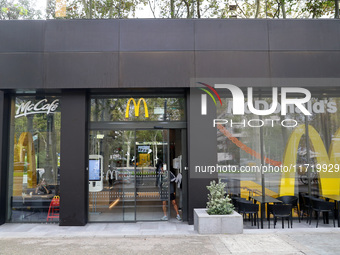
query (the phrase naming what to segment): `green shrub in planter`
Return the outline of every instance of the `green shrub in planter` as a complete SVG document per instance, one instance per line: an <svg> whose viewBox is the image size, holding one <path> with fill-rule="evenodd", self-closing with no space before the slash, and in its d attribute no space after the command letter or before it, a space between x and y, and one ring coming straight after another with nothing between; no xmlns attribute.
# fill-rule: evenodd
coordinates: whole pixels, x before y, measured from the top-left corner
<svg viewBox="0 0 340 255"><path fill-rule="evenodd" d="M231 200L229 197L224 195L225 193L224 188L227 185L219 180L219 184L214 181L210 181L210 186L207 186L207 189L211 192L208 195L207 209L207 213L210 215L221 215L230 214L233 212L234 208L233 204L230 202Z"/></svg>

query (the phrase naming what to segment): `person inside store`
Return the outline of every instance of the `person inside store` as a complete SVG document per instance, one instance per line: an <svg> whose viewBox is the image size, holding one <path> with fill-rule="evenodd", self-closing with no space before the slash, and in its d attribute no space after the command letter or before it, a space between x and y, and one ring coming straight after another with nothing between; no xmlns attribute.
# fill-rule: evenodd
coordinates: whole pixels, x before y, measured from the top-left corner
<svg viewBox="0 0 340 255"><path fill-rule="evenodd" d="M47 183L45 179L43 178L39 184L38 184L36 188L35 193L39 195L49 194L51 193L49 189L47 187Z"/></svg>
<svg viewBox="0 0 340 255"><path fill-rule="evenodd" d="M155 171L156 175L156 181L155 186L158 187L159 187L160 183L160 178L161 168L163 164L162 160L159 157L157 160L156 166L154 167L156 167Z"/></svg>
<svg viewBox="0 0 340 255"><path fill-rule="evenodd" d="M176 202L175 187L175 182L176 178L174 174L170 171L170 184L168 181L168 173L167 171L163 169L163 164L160 169L161 169L160 177L160 192L162 203L162 207L164 215L164 216L160 219L164 221L168 220L167 213L168 192L168 185L170 185L170 200L172 205L176 212L176 218L179 222L180 221L182 220L179 214L179 212L178 207Z"/></svg>

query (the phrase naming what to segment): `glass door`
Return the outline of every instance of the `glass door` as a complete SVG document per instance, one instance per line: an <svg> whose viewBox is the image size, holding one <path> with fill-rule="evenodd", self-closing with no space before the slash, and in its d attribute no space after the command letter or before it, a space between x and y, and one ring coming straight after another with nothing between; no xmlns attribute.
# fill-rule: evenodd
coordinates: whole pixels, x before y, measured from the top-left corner
<svg viewBox="0 0 340 255"><path fill-rule="evenodd" d="M118 222L135 221L135 153L135 131L127 130L108 130L104 131L91 131L89 142L89 222Z"/></svg>
<svg viewBox="0 0 340 255"><path fill-rule="evenodd" d="M89 222L126 222L140 220L160 220L169 210L169 191L168 178L169 158L168 147L169 131L166 129L161 129L155 130L90 130L89 142Z"/></svg>
<svg viewBox="0 0 340 255"><path fill-rule="evenodd" d="M157 129L155 130L136 130L136 137L135 145L136 165L136 220L160 220L164 215L164 214L168 216L169 200L169 177L168 179L169 157L168 149L169 131L166 129Z"/></svg>

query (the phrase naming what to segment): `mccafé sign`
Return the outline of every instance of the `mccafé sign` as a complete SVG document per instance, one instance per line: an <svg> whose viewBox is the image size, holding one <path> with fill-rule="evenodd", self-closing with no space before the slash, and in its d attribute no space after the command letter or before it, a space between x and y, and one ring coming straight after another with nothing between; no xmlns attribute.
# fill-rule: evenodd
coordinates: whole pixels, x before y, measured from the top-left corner
<svg viewBox="0 0 340 255"><path fill-rule="evenodd" d="M54 101L50 103L49 104L47 99L43 99L36 103L34 103L31 101L24 102L19 105L16 112L15 118L18 118L24 116L42 113L50 114L55 112L57 109L59 105L59 99L54 100Z"/></svg>
<svg viewBox="0 0 340 255"><path fill-rule="evenodd" d="M125 118L129 118L129 110L131 102L133 102L135 112L135 116L138 117L139 115L140 103L142 102L144 103L145 117L148 118L149 116L148 112L148 108L146 102L144 98L141 98L139 99L137 105L136 102L133 98L130 98L127 103L126 109Z"/></svg>

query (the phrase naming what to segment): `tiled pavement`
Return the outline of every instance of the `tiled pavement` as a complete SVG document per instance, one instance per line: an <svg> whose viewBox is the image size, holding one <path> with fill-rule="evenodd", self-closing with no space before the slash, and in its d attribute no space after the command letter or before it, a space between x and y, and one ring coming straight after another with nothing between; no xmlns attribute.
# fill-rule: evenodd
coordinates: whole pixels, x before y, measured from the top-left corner
<svg viewBox="0 0 340 255"><path fill-rule="evenodd" d="M153 222L119 223L106 224L102 223L92 223L82 227L61 227L56 224L5 224L0 227L0 254L66 254L152 254L235 254L239 255L256 254L340 254L340 249L338 245L340 241L340 228L334 228L330 225L320 226L317 230L314 225L299 227L296 221L293 229L281 229L280 222L277 229L267 229L259 230L255 228L244 229L244 234L236 235L200 235L194 231L193 226L186 223L171 220L170 222Z"/></svg>

